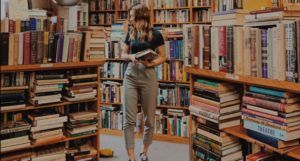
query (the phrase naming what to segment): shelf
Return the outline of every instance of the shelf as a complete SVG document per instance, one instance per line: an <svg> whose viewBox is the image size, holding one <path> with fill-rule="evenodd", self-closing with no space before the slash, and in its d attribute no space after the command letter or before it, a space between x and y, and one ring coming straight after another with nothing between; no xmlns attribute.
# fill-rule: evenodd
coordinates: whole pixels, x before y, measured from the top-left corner
<svg viewBox="0 0 300 161"><path fill-rule="evenodd" d="M190 84L190 82L180 81L176 81L162 80L157 81L160 83L170 83L183 84L188 84L186 85Z"/></svg>
<svg viewBox="0 0 300 161"><path fill-rule="evenodd" d="M187 107L174 106L164 105L158 105L157 108L161 108L172 109L176 109L189 110L189 108Z"/></svg>
<svg viewBox="0 0 300 161"><path fill-rule="evenodd" d="M107 58L104 60L109 61L127 61L127 60L120 58Z"/></svg>
<svg viewBox="0 0 300 161"><path fill-rule="evenodd" d="M101 102L101 105L116 105L121 106L123 104L121 103L111 103Z"/></svg>
<svg viewBox="0 0 300 161"><path fill-rule="evenodd" d="M103 64L105 61L105 59L102 60L104 61L99 61L83 62L79 62L61 63L53 63L43 64L17 65L1 66L1 73L6 72L13 72L32 71L40 71L47 70L68 69L81 68L92 67L96 67Z"/></svg>
<svg viewBox="0 0 300 161"><path fill-rule="evenodd" d="M298 160L300 160L300 146L298 146L298 147L288 152L287 155L294 158Z"/></svg>
<svg viewBox="0 0 300 161"><path fill-rule="evenodd" d="M163 134L154 134L153 139L153 140L162 141L177 143L185 144L189 144L189 138L180 137L176 136L167 135ZM100 131L101 135L103 134L108 135L119 136L123 136L123 131L119 130L105 129L101 129ZM144 136L140 133L135 133L135 137L137 138L141 138Z"/></svg>
<svg viewBox="0 0 300 161"><path fill-rule="evenodd" d="M120 9L116 11L120 12L128 12L128 10L124 9Z"/></svg>
<svg viewBox="0 0 300 161"><path fill-rule="evenodd" d="M242 125L231 127L223 130L225 131L225 132L242 139L247 141L248 142L255 144L256 144L262 147L276 152L280 154L287 154L287 152L290 152L290 155L298 156L299 158L299 152L294 153L296 152L291 153L291 150L293 150L297 148L300 148L299 146L288 147L286 148L278 149L266 144L252 138L247 135L245 128L241 127L243 126Z"/></svg>
<svg viewBox="0 0 300 161"><path fill-rule="evenodd" d="M191 22L194 24L211 24L211 22Z"/></svg>
<svg viewBox="0 0 300 161"><path fill-rule="evenodd" d="M152 10L174 10L185 9L189 9L188 5L187 7L173 7L159 8L155 8Z"/></svg>
<svg viewBox="0 0 300 161"><path fill-rule="evenodd" d="M101 78L102 81L123 81L123 79L119 78Z"/></svg>
<svg viewBox="0 0 300 161"><path fill-rule="evenodd" d="M205 70L197 69L189 67L185 67L185 71L188 73L195 75L222 80L237 83L251 85L263 86L264 87L271 88L288 91L298 93L300 93L300 83L295 83L283 81L254 77L248 76L244 76L233 74L221 72L216 72L209 70Z"/></svg>
<svg viewBox="0 0 300 161"><path fill-rule="evenodd" d="M206 9L211 8L211 6L192 6L193 9Z"/></svg>
<svg viewBox="0 0 300 161"><path fill-rule="evenodd" d="M191 22L167 22L165 23L154 23L154 25L175 25L184 24L188 24Z"/></svg>
<svg viewBox="0 0 300 161"><path fill-rule="evenodd" d="M26 106L26 107L21 109L9 110L1 111L1 113L8 113L10 112L25 111L39 109L52 107L61 106L69 105L73 104L82 103L88 102L97 101L97 98L92 99L79 101L76 101L72 102L64 100L63 102L49 104L36 106L30 105Z"/></svg>
<svg viewBox="0 0 300 161"><path fill-rule="evenodd" d="M2 87L1 86L0 91L5 91L18 90L25 90L29 88L28 86L15 86L13 87Z"/></svg>
<svg viewBox="0 0 300 161"><path fill-rule="evenodd" d="M90 13L97 13L110 12L115 12L115 10L99 10L97 11L90 11Z"/></svg>
<svg viewBox="0 0 300 161"><path fill-rule="evenodd" d="M54 140L49 142L44 143L34 144L30 146L27 147L19 148L7 151L2 152L1 150L1 154L2 154L15 151L23 150L27 149L31 149L47 145L59 143L68 141L75 140L79 139L84 138L95 136L99 135L97 134L99 133L92 133L94 134L85 135L77 137L63 137L59 139Z"/></svg>

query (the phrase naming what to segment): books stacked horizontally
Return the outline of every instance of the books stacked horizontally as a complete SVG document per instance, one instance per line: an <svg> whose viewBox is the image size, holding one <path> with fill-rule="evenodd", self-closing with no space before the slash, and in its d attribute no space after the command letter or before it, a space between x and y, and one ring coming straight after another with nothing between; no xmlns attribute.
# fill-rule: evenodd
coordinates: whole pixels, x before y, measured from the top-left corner
<svg viewBox="0 0 300 161"><path fill-rule="evenodd" d="M97 94L97 92L96 88L98 83L97 80L97 74L86 74L81 73L77 74L71 74L68 77L70 83L64 89L64 93L63 98L69 101L74 101L87 100L95 98Z"/></svg>
<svg viewBox="0 0 300 161"><path fill-rule="evenodd" d="M30 97L29 101L34 105L38 105L45 104L61 102L62 95L62 91L64 84L68 83L68 79L65 78L64 74L56 73L49 73L45 74L40 73L34 74L36 73L32 73L31 77L33 78L32 84L32 88L30 93Z"/></svg>
<svg viewBox="0 0 300 161"><path fill-rule="evenodd" d="M19 89L21 90L9 90L5 91L1 90L0 99L0 107L1 105L0 111L13 110L22 109L26 107L26 103L25 90L23 89Z"/></svg>
<svg viewBox="0 0 300 161"><path fill-rule="evenodd" d="M67 160L78 161L96 161L97 159L97 150L93 147L89 145L85 144L75 148L68 148L66 153L67 159Z"/></svg>
<svg viewBox="0 0 300 161"><path fill-rule="evenodd" d="M41 111L37 110L27 115L28 119L32 126L30 131L31 131L30 137L32 141L33 144L41 144L53 141L55 140L59 140L65 138L62 129L64 125L64 122L68 121L67 120L67 116L62 116L54 110L52 109L48 109L50 110L45 110Z"/></svg>
<svg viewBox="0 0 300 161"><path fill-rule="evenodd" d="M64 146L62 145L48 145L46 149L42 148L39 148L33 151L31 158L31 161L62 161L66 161L66 151Z"/></svg>
<svg viewBox="0 0 300 161"><path fill-rule="evenodd" d="M263 161L261 160L266 161L296 161L295 159L291 158L281 155L279 155L277 154L264 151L265 152L261 151L263 152L259 152L247 155L246 157L246 161Z"/></svg>
<svg viewBox="0 0 300 161"><path fill-rule="evenodd" d="M102 106L101 109L101 116L102 122L101 120L102 128L115 129L119 130L123 130L123 111L116 107L112 106Z"/></svg>
<svg viewBox="0 0 300 161"><path fill-rule="evenodd" d="M96 132L97 132L98 115L97 112L89 111L83 111L81 112L77 112L68 114L68 121L66 124L66 131L67 135L71 137L75 137L92 134Z"/></svg>
<svg viewBox="0 0 300 161"><path fill-rule="evenodd" d="M250 86L243 97L243 108L242 110L243 114L244 126L247 130L247 134L251 137L276 148L283 148L295 145L299 145L300 131L300 96L292 93L276 90L258 87L254 86Z"/></svg>
<svg viewBox="0 0 300 161"><path fill-rule="evenodd" d="M196 153L196 157L204 160L209 160L213 158L215 160L229 160L233 161L242 159L242 155L241 146L239 140L235 137L225 133L222 130L229 127L240 125L240 118L241 114L240 109L240 94L239 90L236 85L229 83L220 82L198 78L195 79L193 91L191 98L191 104L189 108L191 114L198 117L196 126L196 134L193 139L194 139L193 147Z"/></svg>
<svg viewBox="0 0 300 161"><path fill-rule="evenodd" d="M86 52L89 53L85 55L85 60L95 61L103 59L105 56L105 43L106 39L105 29L102 27L94 27L89 29L93 30L91 31L86 31L85 34L85 49L89 49L90 50Z"/></svg>
<svg viewBox="0 0 300 161"><path fill-rule="evenodd" d="M22 114L21 113L17 114L14 114L13 117L20 121L1 122L1 133L0 131L1 137L1 152L3 152L17 149L21 148L28 147L31 145L28 135L28 132L30 128L30 124L22 120Z"/></svg>

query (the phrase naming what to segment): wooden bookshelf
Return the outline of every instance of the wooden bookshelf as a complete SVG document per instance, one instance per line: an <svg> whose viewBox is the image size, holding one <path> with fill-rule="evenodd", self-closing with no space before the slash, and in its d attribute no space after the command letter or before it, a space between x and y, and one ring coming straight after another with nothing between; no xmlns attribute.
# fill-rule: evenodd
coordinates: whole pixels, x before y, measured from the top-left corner
<svg viewBox="0 0 300 161"><path fill-rule="evenodd" d="M172 109L178 109L187 110L190 108L186 107L175 106L163 105L158 105L157 108L161 108Z"/></svg>
<svg viewBox="0 0 300 161"><path fill-rule="evenodd" d="M69 70L83 68L95 68L97 72L98 87L101 83L100 78L100 67L105 61L99 60L101 61L81 62L59 63L37 64L23 65L19 65L1 66L0 73L19 72L34 72L43 71L64 70ZM96 133L74 137L69 137L65 136L63 137L45 141L46 142L40 142L36 144L32 144L31 146L19 148L16 148L12 150L5 151L1 151L1 154L16 153L21 150L28 150L45 146L58 143L67 142L84 138L88 138L92 139L92 145L97 151L96 157L98 161L101 159L99 159L100 153L99 155L100 145L100 135L99 128ZM99 108L98 110L98 105L101 101L98 93L97 98L90 99L78 101L69 101L62 99L61 102L42 105L35 106L30 104L25 106L25 108L12 110L1 111L1 114L7 115L7 113L20 112L24 112L28 113L31 110L41 109L53 107L65 108L65 106L74 104L90 102L93 103L92 109L98 113L99 118L101 117ZM26 89L30 89L30 85L26 86L12 87L1 87L1 91L3 90L7 90ZM100 127L100 120L98 122L98 127ZM100 88L97 87L99 93Z"/></svg>
<svg viewBox="0 0 300 161"><path fill-rule="evenodd" d="M215 79L222 80L235 83L250 85L263 86L263 87L272 88L288 91L298 93L300 93L300 83L295 83L284 81L275 80L263 78L254 77L248 76L244 76L233 74L221 72L216 72L209 70L202 70L189 67L186 67L185 70L186 72L191 74L205 77Z"/></svg>
<svg viewBox="0 0 300 161"><path fill-rule="evenodd" d="M290 147L278 149L266 144L259 141L248 136L245 129L241 126L234 126L236 127L231 127L224 130L225 132L242 139L247 141L248 142L258 145L263 148L265 148L278 153L281 154L285 154L289 156L293 157L297 159L300 159L300 155L299 151L296 150L299 149L300 149L300 147L299 145L297 146Z"/></svg>
<svg viewBox="0 0 300 161"><path fill-rule="evenodd" d="M154 134L153 139L153 140L162 141L170 142L175 143L188 144L189 142L189 138L179 137L180 136L175 136L160 134ZM102 129L100 130L101 134L107 135L118 136L123 136L124 134L124 132L120 130L104 129ZM143 134L139 133L135 133L135 138L142 138L143 136Z"/></svg>
<svg viewBox="0 0 300 161"><path fill-rule="evenodd" d="M21 65L17 65L1 66L0 72L2 73L9 72L15 72L34 71L39 71L50 70L69 69L80 68L91 67L95 67L100 65L104 63L104 59L103 61L99 61L83 62L79 62L61 63L57 63L39 64Z"/></svg>
<svg viewBox="0 0 300 161"><path fill-rule="evenodd" d="M6 91L17 90L25 90L29 88L28 86L16 86L14 87L0 87L1 92L2 91Z"/></svg>

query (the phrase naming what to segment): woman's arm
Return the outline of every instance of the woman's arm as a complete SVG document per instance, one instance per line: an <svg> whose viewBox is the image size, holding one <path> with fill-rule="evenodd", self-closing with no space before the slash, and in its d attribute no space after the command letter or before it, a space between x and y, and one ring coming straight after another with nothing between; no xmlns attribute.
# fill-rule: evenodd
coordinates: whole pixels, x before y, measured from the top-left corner
<svg viewBox="0 0 300 161"><path fill-rule="evenodd" d="M150 62L148 61L141 61L141 63L145 65L147 67L153 67L163 63L166 61L166 57L164 45L160 45L162 46L157 47L157 52L159 56L159 57Z"/></svg>
<svg viewBox="0 0 300 161"><path fill-rule="evenodd" d="M134 56L135 55L131 55L127 54L129 53L129 45L125 45L124 49L121 55L121 58L126 60L129 61L130 61L134 64L137 62Z"/></svg>

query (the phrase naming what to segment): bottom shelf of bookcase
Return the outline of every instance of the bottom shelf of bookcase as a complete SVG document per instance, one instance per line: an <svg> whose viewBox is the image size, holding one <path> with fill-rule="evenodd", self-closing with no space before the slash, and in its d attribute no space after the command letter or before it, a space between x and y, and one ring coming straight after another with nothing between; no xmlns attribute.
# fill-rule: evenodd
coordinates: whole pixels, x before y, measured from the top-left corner
<svg viewBox="0 0 300 161"><path fill-rule="evenodd" d="M32 146L28 146L14 149L5 151L1 151L1 154L16 151L28 149L32 149L38 147L54 144L68 141L80 139L89 137L96 136L99 134L97 133L92 133L94 134L90 134L76 137L64 137L56 139L43 142L31 145Z"/></svg>
<svg viewBox="0 0 300 161"><path fill-rule="evenodd" d="M245 129L241 126L243 125L238 125L240 126L236 126L228 128L224 130L225 132L242 139L247 141L248 142L258 145L261 147L265 148L278 153L280 154L284 154L294 158L300 160L300 147L299 145L297 146L290 147L278 149L266 144L259 141L248 136Z"/></svg>
<svg viewBox="0 0 300 161"><path fill-rule="evenodd" d="M153 139L159 141L163 141L177 143L185 144L189 144L189 138L180 137L178 136L174 136L162 134L154 134L154 135ZM101 134L117 136L123 136L123 131L119 130L105 129L101 129L100 132ZM140 133L136 133L135 136L137 138L142 138L143 135Z"/></svg>

